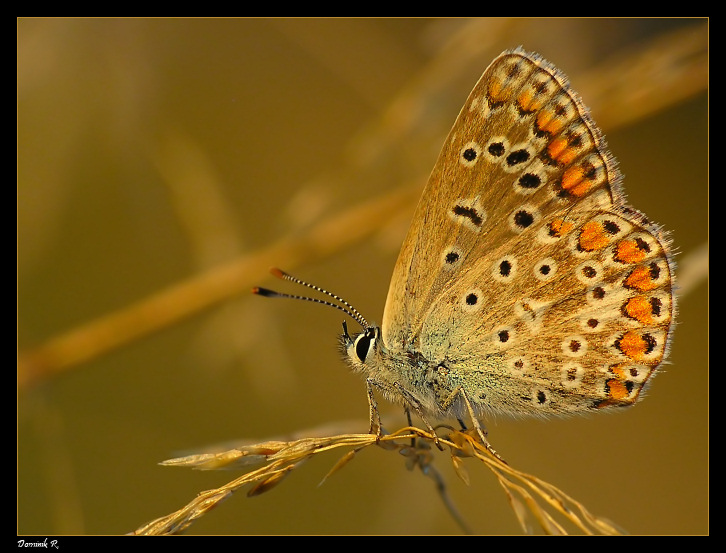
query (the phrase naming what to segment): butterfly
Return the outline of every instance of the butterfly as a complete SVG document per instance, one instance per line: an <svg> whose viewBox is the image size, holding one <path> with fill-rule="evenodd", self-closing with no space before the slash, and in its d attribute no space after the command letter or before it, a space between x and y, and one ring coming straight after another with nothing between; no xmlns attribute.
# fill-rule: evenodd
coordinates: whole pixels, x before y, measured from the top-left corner
<svg viewBox="0 0 726 553"><path fill-rule="evenodd" d="M432 431L431 420L469 417L485 441L478 418L486 415L547 416L590 412L633 405L668 353L674 322L673 265L669 239L660 228L624 202L621 175L586 107L560 71L537 55L518 48L502 53L489 65L467 99L444 144L418 204L394 268L380 328L367 322L351 305L335 295L276 269L274 275L322 291L338 303L304 297L342 309L363 327L351 336L344 322L340 345L351 368L366 377L372 432L382 431L373 391L415 412ZM293 297L257 287L254 292L269 297Z"/></svg>

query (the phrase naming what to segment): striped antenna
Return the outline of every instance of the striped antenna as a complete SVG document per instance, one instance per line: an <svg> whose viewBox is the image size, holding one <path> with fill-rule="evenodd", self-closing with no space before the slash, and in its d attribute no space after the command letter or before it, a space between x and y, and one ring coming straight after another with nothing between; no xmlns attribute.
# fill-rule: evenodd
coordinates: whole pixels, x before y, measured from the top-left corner
<svg viewBox="0 0 726 553"><path fill-rule="evenodd" d="M287 280L310 288L328 296L343 304L344 306L325 300L304 296L283 293L259 287L254 287L251 292L260 296L303 300L321 304L336 308L342 311L359 323L365 329L371 328L369 324L361 314L349 303L342 298L324 289L312 284L308 283L285 272L278 268L272 268L270 271L272 275L283 280Z"/></svg>

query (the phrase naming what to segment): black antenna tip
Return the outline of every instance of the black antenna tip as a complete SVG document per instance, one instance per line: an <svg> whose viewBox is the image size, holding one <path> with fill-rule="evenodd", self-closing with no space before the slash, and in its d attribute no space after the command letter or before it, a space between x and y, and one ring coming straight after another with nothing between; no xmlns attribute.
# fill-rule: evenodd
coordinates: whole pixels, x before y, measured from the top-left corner
<svg viewBox="0 0 726 553"><path fill-rule="evenodd" d="M258 295L266 297L274 297L279 295L280 294L276 292L265 288L258 287L254 287L253 289L252 287L252 293Z"/></svg>

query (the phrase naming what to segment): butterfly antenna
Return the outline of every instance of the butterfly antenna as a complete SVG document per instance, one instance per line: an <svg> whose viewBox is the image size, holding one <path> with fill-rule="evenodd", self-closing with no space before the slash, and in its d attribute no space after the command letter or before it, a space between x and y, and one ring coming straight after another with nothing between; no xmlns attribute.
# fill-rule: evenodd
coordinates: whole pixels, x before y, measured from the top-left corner
<svg viewBox="0 0 726 553"><path fill-rule="evenodd" d="M322 288L299 279L277 268L271 268L270 273L282 280L287 280L310 288L328 296L343 304L345 307L335 303L325 300L304 296L282 293L259 287L254 287L251 293L267 297L273 297L304 300L336 308L344 312L366 329L370 328L369 324L363 316L349 303L342 298Z"/></svg>

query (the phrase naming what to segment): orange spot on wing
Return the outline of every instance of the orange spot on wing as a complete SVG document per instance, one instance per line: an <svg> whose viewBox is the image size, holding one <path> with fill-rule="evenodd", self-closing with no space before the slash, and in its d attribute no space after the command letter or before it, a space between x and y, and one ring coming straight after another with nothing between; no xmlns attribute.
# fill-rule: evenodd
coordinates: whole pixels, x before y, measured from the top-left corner
<svg viewBox="0 0 726 553"><path fill-rule="evenodd" d="M556 236L561 237L565 235L570 232L574 225L571 222L567 222L562 219L556 219L550 223L550 230L552 235Z"/></svg>
<svg viewBox="0 0 726 553"><path fill-rule="evenodd" d="M533 112L539 110L542 106L542 100L538 98L532 89L526 89L519 95L518 99L518 103L520 107L523 111L529 112Z"/></svg>
<svg viewBox="0 0 726 553"><path fill-rule="evenodd" d="M641 360L648 351L649 345L647 341L639 334L636 332L630 331L625 333L619 341L619 348L622 353L628 357L635 360Z"/></svg>
<svg viewBox="0 0 726 553"><path fill-rule="evenodd" d="M537 127L542 131L544 131L554 135L560 132L563 127L563 123L555 117L554 111L548 110L541 110L537 116Z"/></svg>
<svg viewBox="0 0 726 553"><path fill-rule="evenodd" d="M554 160L558 161L564 150L566 150L568 145L566 140L563 138L556 138L551 141L547 147L549 156Z"/></svg>
<svg viewBox="0 0 726 553"><path fill-rule="evenodd" d="M517 101L520 107L524 111L530 111L534 96L530 90L526 90L520 94Z"/></svg>
<svg viewBox="0 0 726 553"><path fill-rule="evenodd" d="M571 194L578 197L584 196L592 187L592 183L589 179L585 178L585 172L580 166L574 166L567 169L564 173L561 182L561 186Z"/></svg>
<svg viewBox="0 0 726 553"><path fill-rule="evenodd" d="M629 397L629 391L624 383L617 379L611 379L606 382L606 384L608 395L612 400L621 401Z"/></svg>
<svg viewBox="0 0 726 553"><path fill-rule="evenodd" d="M583 225L579 238L579 244L581 249L585 251L593 251L601 249L605 247L609 244L609 239L607 234L600 223L593 221L591 221Z"/></svg>
<svg viewBox="0 0 726 553"><path fill-rule="evenodd" d="M488 89L490 97L495 101L502 101L503 91L500 80L493 80L490 84Z"/></svg>
<svg viewBox="0 0 726 553"><path fill-rule="evenodd" d="M648 291L657 288L657 284L653 279L649 267L639 266L632 271L626 278L624 282L625 286L634 289L642 291Z"/></svg>
<svg viewBox="0 0 726 553"><path fill-rule="evenodd" d="M624 306L624 310L627 316L644 324L653 324L652 310L652 306L648 298L644 296L638 296L628 299Z"/></svg>
<svg viewBox="0 0 726 553"><path fill-rule="evenodd" d="M617 244L616 251L616 258L618 261L630 263L637 263L645 259L647 252L640 246L636 240L632 240L623 240Z"/></svg>

